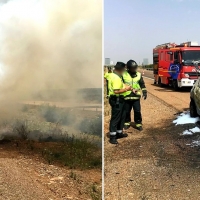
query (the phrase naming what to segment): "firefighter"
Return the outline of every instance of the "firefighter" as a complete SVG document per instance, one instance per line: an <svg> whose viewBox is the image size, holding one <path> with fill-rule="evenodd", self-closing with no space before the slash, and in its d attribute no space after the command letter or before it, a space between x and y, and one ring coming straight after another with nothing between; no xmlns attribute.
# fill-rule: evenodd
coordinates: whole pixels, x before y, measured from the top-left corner
<svg viewBox="0 0 200 200"><path fill-rule="evenodd" d="M112 71L112 67L110 66L108 66L107 69L108 70L105 74L104 77L107 81L109 78L110 73L114 72Z"/></svg>
<svg viewBox="0 0 200 200"><path fill-rule="evenodd" d="M109 103L111 107L111 115L109 131L110 131L110 138L109 142L112 144L118 144L117 139L125 137L129 136L128 135L123 133L123 128L125 121L126 113L125 106L124 93L131 90L131 86L128 86L123 83L122 76L125 70L125 64L122 62L118 62L116 63L114 72L110 75L108 88L109 90Z"/></svg>
<svg viewBox="0 0 200 200"><path fill-rule="evenodd" d="M147 92L144 81L140 72L137 71L138 66L136 62L133 60L129 60L127 63L127 70L123 75L123 79L124 83L131 86L133 90L126 92L124 100L125 99L126 102L125 106L126 112L126 117L124 127L124 129L126 129L130 128L131 118L131 111L133 107L134 113L134 120L136 127L139 131L143 131L142 124L141 105L140 106L141 91L142 89L143 97L146 101L147 96Z"/></svg>
<svg viewBox="0 0 200 200"><path fill-rule="evenodd" d="M113 73L112 68L113 67L109 66L107 67L108 71L105 73L104 78L106 82L107 90L107 99L109 97L108 84L110 75Z"/></svg>

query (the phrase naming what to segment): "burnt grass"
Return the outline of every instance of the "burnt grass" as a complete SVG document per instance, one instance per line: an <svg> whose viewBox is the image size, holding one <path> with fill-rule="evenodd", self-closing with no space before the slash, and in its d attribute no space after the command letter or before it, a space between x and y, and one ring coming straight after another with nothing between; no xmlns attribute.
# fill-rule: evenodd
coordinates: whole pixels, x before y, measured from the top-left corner
<svg viewBox="0 0 200 200"><path fill-rule="evenodd" d="M17 120L13 125L13 134L11 135L16 135L18 137L6 137L2 140L0 142L1 145L8 144L14 146L21 151L25 150L26 151L38 154L50 164L58 164L67 167L71 169L100 169L102 165L102 161L101 144L102 117L98 114L85 112L75 111L71 109L67 108L59 108L55 106L50 106L47 104L39 106L34 106L24 105L22 108L22 113L32 113L40 118L44 120L44 122L41 123L45 125L45 121L49 123L50 125L47 124L46 133L44 133L39 130L31 130L29 121L23 120ZM75 126L81 132L76 134L70 133L63 129L64 126ZM41 136L36 139L32 139L34 134L38 133ZM49 129L48 126L54 127ZM40 121L38 119L38 124Z"/></svg>
<svg viewBox="0 0 200 200"><path fill-rule="evenodd" d="M102 162L101 157L101 149L96 146L88 141L83 139L79 140L79 139L72 138L67 141L63 142L39 142L35 141L18 139L19 140L8 140L8 139L0 141L0 146L7 147L10 151L15 150L19 151L21 155L22 154L26 155L27 154L33 154L37 155L50 165L52 164L70 168L71 169L79 169L83 170L90 169L101 169Z"/></svg>
<svg viewBox="0 0 200 200"><path fill-rule="evenodd" d="M102 162L101 147L95 143L86 135L84 137L78 138L72 135L72 136L65 135L64 140L59 143L55 144L56 147L52 146L41 150L43 155L50 165L54 162L58 162L65 166L66 166L72 169L78 168L81 169L97 168L101 168ZM75 114L69 109L61 109L54 106L44 105L40 108L40 114L45 118L47 122L57 123L68 126L75 124L77 119ZM94 119L87 118L81 119L78 123L78 128L81 133L100 136L101 138L101 132L102 126L101 122L102 118L97 115Z"/></svg>
<svg viewBox="0 0 200 200"><path fill-rule="evenodd" d="M40 106L37 106L40 116L44 118L47 122L55 123L59 123L60 125L69 126L75 126L79 129L81 133L84 133L94 135L101 137L102 137L102 115L98 113L94 116L93 117L89 116L85 117L77 117L78 112L73 110L69 108L60 108L55 106L51 106L48 104L44 104ZM26 105L24 105L22 109L24 112L28 112L30 106ZM92 111L90 112L94 112L96 111Z"/></svg>

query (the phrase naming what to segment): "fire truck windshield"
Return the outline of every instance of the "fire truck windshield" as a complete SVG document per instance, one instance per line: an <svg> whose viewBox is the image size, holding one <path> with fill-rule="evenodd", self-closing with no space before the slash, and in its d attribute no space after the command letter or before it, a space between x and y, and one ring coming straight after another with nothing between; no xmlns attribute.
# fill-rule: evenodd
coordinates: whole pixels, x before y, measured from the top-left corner
<svg viewBox="0 0 200 200"><path fill-rule="evenodd" d="M182 54L182 61L184 64L185 65L193 65L193 61L199 61L200 59L200 50L189 50L187 51L183 51Z"/></svg>

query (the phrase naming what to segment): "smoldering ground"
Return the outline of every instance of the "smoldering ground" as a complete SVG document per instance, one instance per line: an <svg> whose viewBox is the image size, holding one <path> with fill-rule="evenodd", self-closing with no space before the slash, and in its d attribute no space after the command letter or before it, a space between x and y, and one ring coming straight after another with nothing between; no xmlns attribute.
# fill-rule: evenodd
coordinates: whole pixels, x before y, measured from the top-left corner
<svg viewBox="0 0 200 200"><path fill-rule="evenodd" d="M84 88L101 88L101 61L102 57L101 53L102 49L101 4L101 0L87 0L83 1L77 0L11 0L7 1L1 1L0 8L0 64L1 68L0 85L0 120L6 117L12 117L19 111L19 102L27 100L31 100L38 96L45 99L51 100L50 98L58 95L58 91L64 91L70 104L76 102L81 103L84 101L77 89ZM60 95L60 101L67 99L62 99L63 95ZM51 90L51 95L47 92Z"/></svg>

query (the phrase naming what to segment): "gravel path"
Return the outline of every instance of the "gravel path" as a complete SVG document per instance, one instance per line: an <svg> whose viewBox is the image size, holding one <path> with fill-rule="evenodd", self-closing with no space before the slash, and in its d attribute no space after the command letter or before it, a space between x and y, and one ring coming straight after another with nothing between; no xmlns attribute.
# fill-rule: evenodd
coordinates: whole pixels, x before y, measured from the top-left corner
<svg viewBox="0 0 200 200"><path fill-rule="evenodd" d="M191 143L192 137L190 136L179 136L186 128L183 126L174 126L172 122L178 112L188 109L189 99L189 92L180 92L176 93L171 90L164 91L164 88L159 88L152 85L152 81L145 79L148 90L150 92L146 101L142 100L142 107L144 131L140 132L133 128L130 128L127 132L129 136L127 138L119 140L119 145L115 146L109 144L106 135L108 131L109 115L109 106L105 102L105 190L105 200L128 200L132 199L137 200L194 200L200 199L200 161L199 150L196 148L192 148L186 144Z"/></svg>

